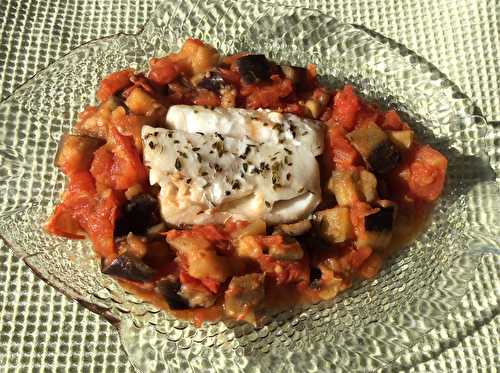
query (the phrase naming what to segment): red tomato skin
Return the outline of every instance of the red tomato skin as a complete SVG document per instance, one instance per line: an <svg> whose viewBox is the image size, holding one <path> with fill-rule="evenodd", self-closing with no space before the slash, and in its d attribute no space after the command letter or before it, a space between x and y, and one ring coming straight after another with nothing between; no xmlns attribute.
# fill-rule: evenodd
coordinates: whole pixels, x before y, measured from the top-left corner
<svg viewBox="0 0 500 373"><path fill-rule="evenodd" d="M359 154L345 137L345 131L340 127L330 127L327 132L325 144L325 150L322 159L322 163L323 169L326 175L330 175L333 169L345 170L356 166L359 161Z"/></svg>
<svg viewBox="0 0 500 373"><path fill-rule="evenodd" d="M119 208L124 198L116 192L108 189L103 195L99 195L96 189L94 180L91 174L87 171L71 174L68 188L64 195L63 201L56 209L53 216L49 221L47 228L52 233L71 238L80 238L81 236L64 230L59 226L55 225L62 211L67 215L66 219L70 216L72 220L71 225L76 223L85 231L92 242L96 253L102 257L109 257L115 255L114 234L114 226L117 216ZM64 224L63 228L68 226Z"/></svg>
<svg viewBox="0 0 500 373"><path fill-rule="evenodd" d="M111 179L113 183L113 189L118 190L125 190L136 184L144 184L147 179L147 172L135 147L133 139L131 137L120 134L116 128L112 128L111 132L114 143L111 149L114 157L111 172Z"/></svg>
<svg viewBox="0 0 500 373"><path fill-rule="evenodd" d="M123 89L132 84L130 81L130 79L134 73L130 68L125 70L119 71L112 73L107 76L100 82L100 86L96 94L96 96L101 103L104 102L117 92Z"/></svg>
<svg viewBox="0 0 500 373"><path fill-rule="evenodd" d="M352 131L355 127L357 115L361 108L360 100L351 85L346 85L343 89L337 92L334 99L334 103L332 115L329 121L332 124L336 123L348 131Z"/></svg>
<svg viewBox="0 0 500 373"><path fill-rule="evenodd" d="M446 179L447 159L438 151L427 145L415 145L411 151L406 160L393 170L389 176L391 191L401 200L414 200L429 203L436 201L442 193Z"/></svg>
<svg viewBox="0 0 500 373"><path fill-rule="evenodd" d="M244 84L240 92L243 96L246 96L246 106L248 109L267 108L277 108L284 105L281 100L293 92L293 82L289 79L283 79L276 75L271 76L272 84L261 85L257 84L245 85Z"/></svg>
<svg viewBox="0 0 500 373"><path fill-rule="evenodd" d="M442 154L428 145L418 146L415 155L415 161L411 164L410 169L411 176L409 186L410 190L416 197L428 202L434 202L441 194L443 190L446 176L446 172L448 161Z"/></svg>
<svg viewBox="0 0 500 373"><path fill-rule="evenodd" d="M206 90L200 90L198 94L194 99L194 104L197 105L205 106L210 107L215 107L220 106L220 100L218 96L213 92Z"/></svg>
<svg viewBox="0 0 500 373"><path fill-rule="evenodd" d="M159 85L164 85L169 83L176 79L179 74L180 74L181 70L177 64L172 61L168 56L163 58L153 59L150 60L150 71L148 75L148 78L155 83Z"/></svg>
<svg viewBox="0 0 500 373"><path fill-rule="evenodd" d="M403 129L403 125L398 113L393 110L389 110L389 111L385 113L383 122L381 123L381 127L385 130L401 130Z"/></svg>

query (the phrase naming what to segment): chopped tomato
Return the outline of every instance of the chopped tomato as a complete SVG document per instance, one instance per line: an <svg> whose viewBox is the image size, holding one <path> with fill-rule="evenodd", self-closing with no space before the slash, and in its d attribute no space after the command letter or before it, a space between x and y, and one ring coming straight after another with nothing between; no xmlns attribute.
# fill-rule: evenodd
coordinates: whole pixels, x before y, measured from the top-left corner
<svg viewBox="0 0 500 373"><path fill-rule="evenodd" d="M235 71L229 70L230 69L219 68L218 71L223 80L237 87L241 86L240 85L240 81L241 77L239 73Z"/></svg>
<svg viewBox="0 0 500 373"><path fill-rule="evenodd" d="M296 103L292 103L290 104L286 104L283 108L283 112L291 113L296 115L299 116L303 116L305 111L303 106Z"/></svg>
<svg viewBox="0 0 500 373"><path fill-rule="evenodd" d="M96 94L96 96L101 103L104 102L117 92L127 87L132 84L130 80L133 74L133 70L129 69L124 70L112 73L107 76L101 81L100 86Z"/></svg>
<svg viewBox="0 0 500 373"><path fill-rule="evenodd" d="M415 160L410 167L411 176L409 185L412 192L418 197L427 201L435 201L440 195L444 186L447 163L447 159L439 152L428 145L424 145L417 148L415 155Z"/></svg>
<svg viewBox="0 0 500 373"><path fill-rule="evenodd" d="M329 175L333 169L339 169L341 170L348 169L356 165L359 159L359 154L345 137L345 131L339 127L328 128L325 144L325 150L322 158L323 162L323 167L327 175Z"/></svg>
<svg viewBox="0 0 500 373"><path fill-rule="evenodd" d="M357 274L362 277L366 279L372 279L381 271L383 261L381 257L374 253L368 257L362 264L360 268L358 269Z"/></svg>
<svg viewBox="0 0 500 373"><path fill-rule="evenodd" d="M114 255L114 227L118 212L118 208L120 204L118 195L113 190L108 190L107 194L101 197L94 198L94 200L75 209L74 214L75 218L79 221L82 228L86 231L90 238L97 253L103 257L108 257Z"/></svg>
<svg viewBox="0 0 500 373"><path fill-rule="evenodd" d="M105 145L100 148L94 153L94 157L91 165L90 172L95 179L97 184L110 188L113 187L113 184L111 176L111 172L113 165L114 160L113 153L107 148L109 147Z"/></svg>
<svg viewBox="0 0 500 373"><path fill-rule="evenodd" d="M78 116L78 122L74 125L77 126L79 125L77 124L83 122L92 116L97 113L98 109L97 107L88 105L90 106L85 107L85 108Z"/></svg>
<svg viewBox="0 0 500 373"><path fill-rule="evenodd" d="M112 112L111 119L112 124L117 127L120 133L126 136L131 136L134 140L134 144L137 150L140 152L142 151L142 143L141 130L144 125L151 125L155 122L153 118L145 116L129 113L128 115L123 107L118 107Z"/></svg>
<svg viewBox="0 0 500 373"><path fill-rule="evenodd" d="M200 89L197 96L194 99L194 104L197 105L205 106L210 107L215 107L220 106L220 98L213 92L209 91L205 89Z"/></svg>
<svg viewBox="0 0 500 373"><path fill-rule="evenodd" d="M72 239L83 239L84 237L82 229L79 224L77 220L73 218L72 211L63 204L59 204L55 209L51 217L47 223L45 227L49 233L61 236Z"/></svg>
<svg viewBox="0 0 500 373"><path fill-rule="evenodd" d="M352 131L355 127L357 115L361 107L360 100L356 94L353 87L347 84L343 89L337 92L334 99L334 103L332 115L329 121L330 125L338 124L348 131Z"/></svg>
<svg viewBox="0 0 500 373"><path fill-rule="evenodd" d="M377 107L373 105L363 104L361 109L358 114L356 120L356 127L362 127L368 125L366 124L374 123L378 125L383 121L384 115L379 111Z"/></svg>
<svg viewBox="0 0 500 373"><path fill-rule="evenodd" d="M195 226L191 229L187 230L178 230L174 229L170 230L164 234L168 240L172 240L181 237L191 237L195 236L202 237L211 242L230 239L228 232L224 231L224 229L218 226L212 224L203 225Z"/></svg>
<svg viewBox="0 0 500 373"><path fill-rule="evenodd" d="M180 272L179 277L180 282L184 284L192 284L192 285L205 287L213 293L217 293L220 288L220 282L213 279L207 277L203 279L197 279L189 275L185 269L181 268Z"/></svg>
<svg viewBox="0 0 500 373"><path fill-rule="evenodd" d="M275 279L275 280L278 285L290 283L295 283L308 281L309 277L309 261L306 255L299 261L290 261L274 259L274 258L268 255L263 255L257 259L259 263L261 270L271 278Z"/></svg>
<svg viewBox="0 0 500 373"><path fill-rule="evenodd" d="M147 172L142 162L131 137L120 134L116 128L112 128L111 131L113 142L105 145L95 152L94 157L90 171L99 186L102 185L109 187L115 190L125 190L136 184L142 184L146 182L147 176Z"/></svg>
<svg viewBox="0 0 500 373"><path fill-rule="evenodd" d="M231 218L226 221L224 225L224 229L227 233L231 234L234 232L242 229L249 225L250 223L249 221L235 220Z"/></svg>
<svg viewBox="0 0 500 373"><path fill-rule="evenodd" d="M447 159L439 152L428 145L418 145L413 148L407 160L394 170L390 175L391 187L394 193L403 198L406 196L427 202L434 202L440 195L444 187L447 165Z"/></svg>
<svg viewBox="0 0 500 373"><path fill-rule="evenodd" d="M282 79L279 75L273 75L271 78L272 82L264 85L255 84L247 85L242 85L241 94L246 97L246 107L250 109L265 108L275 108L281 105L281 99L289 95L293 90L293 84L291 80L286 78Z"/></svg>
<svg viewBox="0 0 500 373"><path fill-rule="evenodd" d="M147 172L134 145L132 138L121 134L119 132L116 128L112 128L111 133L114 141L114 145L111 150L114 156L113 162L113 166L111 170L111 175L114 187L117 190L125 190L134 185L135 184L141 184L145 182L147 178Z"/></svg>
<svg viewBox="0 0 500 373"><path fill-rule="evenodd" d="M283 236L279 234L275 234L277 235L263 236L261 237L261 241L262 243L265 247L278 246L282 245L284 241L283 238Z"/></svg>
<svg viewBox="0 0 500 373"><path fill-rule="evenodd" d="M362 247L354 248L351 252L351 265L353 269L358 269L367 259L372 253L374 251L368 246L360 246Z"/></svg>
<svg viewBox="0 0 500 373"><path fill-rule="evenodd" d="M386 130L401 130L403 129L403 125L398 113L393 110L389 110L391 111L386 112L384 116L384 120L381 124L381 127Z"/></svg>
<svg viewBox="0 0 500 373"><path fill-rule="evenodd" d="M161 58L152 58L150 61L150 69L149 73L148 78L158 85L164 85L169 83L176 79L179 74L181 70L178 64L172 61L170 57L168 56Z"/></svg>
<svg viewBox="0 0 500 373"><path fill-rule="evenodd" d="M68 237L75 234L76 224L86 232L91 240L96 251L100 256L107 257L114 255L114 226L118 211L118 208L121 203L121 197L112 190L107 190L103 195L98 195L94 184L94 180L89 172L85 171L71 174L68 189L64 196L62 204L58 206L53 216L49 221L47 228L51 233L62 235Z"/></svg>
<svg viewBox="0 0 500 373"><path fill-rule="evenodd" d="M351 208L350 213L351 222L354 228L357 237L362 238L365 233L364 217L374 212L376 212L380 209L375 209L371 207L368 203L358 201L353 204Z"/></svg>
<svg viewBox="0 0 500 373"><path fill-rule="evenodd" d="M249 52L241 52L239 53L225 57L222 62L223 62L223 64L231 65L239 59L249 54Z"/></svg>
<svg viewBox="0 0 500 373"><path fill-rule="evenodd" d="M218 293L221 283L211 278L207 277L206 277L202 279L201 278L201 283L213 293Z"/></svg>

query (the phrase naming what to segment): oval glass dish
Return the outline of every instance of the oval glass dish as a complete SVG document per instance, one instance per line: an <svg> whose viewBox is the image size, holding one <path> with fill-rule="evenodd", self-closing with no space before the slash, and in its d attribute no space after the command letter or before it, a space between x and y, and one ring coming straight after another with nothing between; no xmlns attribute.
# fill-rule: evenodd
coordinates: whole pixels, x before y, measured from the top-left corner
<svg viewBox="0 0 500 373"><path fill-rule="evenodd" d="M75 50L34 77L0 105L0 193L2 201L0 233L10 247L40 278L93 311L102 315L118 328L125 348L134 366L143 372L184 371L291 371L324 371L344 368L350 371L363 371L381 368L389 364L444 318L464 293L480 256L487 247L498 246L498 185L487 154L494 148L493 137L487 135L491 129L472 102L430 64L403 47L361 27L341 23L334 18L314 10L259 2L216 1L198 2L188 0L183 2L163 1L140 35L116 35L89 43ZM387 263L377 279L357 284L334 300L297 308L278 314L262 327L233 323L209 323L198 329L189 322L179 320L128 293L111 278L102 274L89 242L66 240L46 234L42 227L64 188L64 177L52 163L61 134L69 131L78 114L93 97L98 81L110 72L129 67L146 71L149 58L176 50L188 36L202 39L226 54L244 50L262 53L274 60L300 66L309 62L317 65L319 74L332 86L352 83L365 98L402 112L422 140L440 150L449 160L447 187L425 234Z"/></svg>

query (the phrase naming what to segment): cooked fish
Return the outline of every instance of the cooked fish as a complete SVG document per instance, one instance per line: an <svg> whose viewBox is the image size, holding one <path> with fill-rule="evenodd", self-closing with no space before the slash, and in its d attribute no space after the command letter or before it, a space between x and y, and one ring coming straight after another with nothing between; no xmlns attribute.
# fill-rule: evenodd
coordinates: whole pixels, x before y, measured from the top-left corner
<svg viewBox="0 0 500 373"><path fill-rule="evenodd" d="M284 144L305 147L316 157L323 152L323 132L321 123L310 119L301 118L292 114L275 112L267 109L251 110L236 108L222 108L208 109L202 106L174 105L169 110L166 117L167 127L171 129L180 130L192 133L218 133L224 136L240 139L247 137L258 143L275 144Z"/></svg>
<svg viewBox="0 0 500 373"><path fill-rule="evenodd" d="M215 132L215 128L207 124L206 133L189 133L185 131L144 126L142 130L142 137L144 145L144 162L150 169L150 183L159 185L161 189L159 196L162 215L166 222L174 225L191 224L222 223L229 218L253 220L260 218L271 224L285 223L303 218L309 215L320 202L321 194L318 163L313 152L306 146L297 146L289 142L258 142L244 135L231 137L239 130L237 126L228 122L223 134Z"/></svg>

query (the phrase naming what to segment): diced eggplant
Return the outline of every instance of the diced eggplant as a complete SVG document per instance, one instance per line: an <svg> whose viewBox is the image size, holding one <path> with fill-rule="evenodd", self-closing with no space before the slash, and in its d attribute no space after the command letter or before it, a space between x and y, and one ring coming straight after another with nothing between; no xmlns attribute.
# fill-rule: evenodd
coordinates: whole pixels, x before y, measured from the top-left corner
<svg viewBox="0 0 500 373"><path fill-rule="evenodd" d="M69 171L73 172L78 171L85 171L89 170L93 159L94 152L105 143L103 140L99 138L87 136L64 134L60 140L55 159L55 165L61 170L65 172Z"/></svg>
<svg viewBox="0 0 500 373"><path fill-rule="evenodd" d="M192 308L201 307L206 308L211 306L215 303L217 296L201 284L190 283L181 284L180 290L178 294L183 298L187 300L190 307Z"/></svg>
<svg viewBox="0 0 500 373"><path fill-rule="evenodd" d="M125 101L126 106L134 113L140 115L147 115L152 114L156 110L162 107L162 106L156 99L139 87L135 87L135 88L131 90L128 96Z"/></svg>
<svg viewBox="0 0 500 373"><path fill-rule="evenodd" d="M319 288L320 284L321 276L322 278L322 273L320 269L316 267L312 267L310 270L309 281L309 286L312 288Z"/></svg>
<svg viewBox="0 0 500 373"><path fill-rule="evenodd" d="M197 83L197 87L206 89L213 92L218 93L219 93L224 86L227 85L223 78L222 77L216 70L212 70L212 71L207 72L201 80Z"/></svg>
<svg viewBox="0 0 500 373"><path fill-rule="evenodd" d="M401 158L399 153L396 150L390 141L386 141L382 143L375 147L367 159L367 162L374 171L381 174L385 174L387 173L397 166Z"/></svg>
<svg viewBox="0 0 500 373"><path fill-rule="evenodd" d="M411 145L413 144L414 136L414 132L411 130L403 130L399 131L388 131L387 133L389 138L394 145L398 148L402 150L406 150L410 149Z"/></svg>
<svg viewBox="0 0 500 373"><path fill-rule="evenodd" d="M146 243L146 238L142 236L140 236L134 235L131 231L127 236L126 243L127 241L128 246L128 250L127 252L131 255L141 259L146 255L148 249Z"/></svg>
<svg viewBox="0 0 500 373"><path fill-rule="evenodd" d="M233 232L231 235L233 239L237 239L241 238L245 236L254 235L265 235L267 227L265 221L261 219L256 219L246 226Z"/></svg>
<svg viewBox="0 0 500 373"><path fill-rule="evenodd" d="M303 83L307 81L307 69L306 69L302 67L298 67L286 65L280 65L280 67L282 71L286 78L290 79L293 83L298 84L299 84Z"/></svg>
<svg viewBox="0 0 500 373"><path fill-rule="evenodd" d="M313 99L311 99L306 101L304 105L307 110L308 113L312 118L317 119L321 114L323 108L319 102Z"/></svg>
<svg viewBox="0 0 500 373"><path fill-rule="evenodd" d="M354 238L354 232L350 217L349 207L336 207L330 209L319 211L316 215L316 228L320 236L328 242L334 244L345 242Z"/></svg>
<svg viewBox="0 0 500 373"><path fill-rule="evenodd" d="M84 135L102 139L105 140L107 136L107 125L112 111L116 109L120 104L116 97L112 96L98 107L96 112L89 116L84 120L76 123L75 128L76 132L81 135Z"/></svg>
<svg viewBox="0 0 500 373"><path fill-rule="evenodd" d="M395 211L394 207L386 207L388 208L381 207L379 211L375 213L365 216L364 221L366 231L374 231L379 232L392 230L394 217L394 211Z"/></svg>
<svg viewBox="0 0 500 373"><path fill-rule="evenodd" d="M327 191L334 195L337 202L340 206L351 206L355 202L361 200L361 195L358 189L358 174L354 171L334 171L327 184Z"/></svg>
<svg viewBox="0 0 500 373"><path fill-rule="evenodd" d="M128 188L125 192L125 198L126 196L127 200L130 200L136 196L141 195L139 194L145 193L141 184L134 184L134 185Z"/></svg>
<svg viewBox="0 0 500 373"><path fill-rule="evenodd" d="M265 275L255 273L242 276L236 276L232 278L224 297L225 302L224 307L225 311L229 316L238 320L243 320L255 324L257 321L257 317L256 313L260 304L263 300L265 296L265 290L264 285Z"/></svg>
<svg viewBox="0 0 500 373"><path fill-rule="evenodd" d="M370 169L377 173L384 174L392 170L400 162L400 155L384 131L375 124L371 123L368 125L357 129L348 134L348 137L352 144L362 156Z"/></svg>
<svg viewBox="0 0 500 373"><path fill-rule="evenodd" d="M380 207L379 211L364 217L364 224L365 232L358 237L357 244L359 246L369 246L379 250L385 248L390 244L392 237L392 232L394 221L395 211L395 207L391 206L387 207Z"/></svg>
<svg viewBox="0 0 500 373"><path fill-rule="evenodd" d="M283 233L289 236L293 237L302 235L306 233L310 230L312 226L310 220L306 219L294 223L286 224L281 224L276 227L275 230L276 233Z"/></svg>
<svg viewBox="0 0 500 373"><path fill-rule="evenodd" d="M153 268L162 268L167 263L171 262L175 257L175 253L169 246L163 237L157 237L147 242L147 251L142 261Z"/></svg>
<svg viewBox="0 0 500 373"><path fill-rule="evenodd" d="M361 192L363 196L365 201L371 203L375 201L378 197L377 188L377 179L374 174L366 170L361 170L359 173L359 180L358 185Z"/></svg>
<svg viewBox="0 0 500 373"><path fill-rule="evenodd" d="M262 255L263 251L261 246L254 235L248 235L241 238L237 241L236 249L236 253L238 257L243 258L249 258L256 259Z"/></svg>
<svg viewBox="0 0 500 373"><path fill-rule="evenodd" d="M159 209L158 201L153 197L148 194L142 194L132 198L123 208L120 215L115 224L115 236L119 237L127 234L131 232L138 235L143 235L147 233L148 228L158 224L161 222L161 217Z"/></svg>
<svg viewBox="0 0 500 373"><path fill-rule="evenodd" d="M181 285L178 279L171 278L167 278L159 281L156 286L156 292L160 294L165 300L169 306L173 310L182 310L189 309L190 307L188 300L187 300L179 294L180 288L181 290Z"/></svg>
<svg viewBox="0 0 500 373"><path fill-rule="evenodd" d="M199 279L209 277L217 281L222 282L226 280L232 273L233 268L227 257L219 256L215 250L211 247L211 243L202 237L195 236L191 237L181 237L173 239L167 241L185 261L187 265L187 271L190 276Z"/></svg>
<svg viewBox="0 0 500 373"><path fill-rule="evenodd" d="M252 84L268 80L270 79L271 69L271 65L264 55L249 55L239 58L236 62L239 72L244 82L248 84Z"/></svg>
<svg viewBox="0 0 500 373"><path fill-rule="evenodd" d="M337 202L340 206L351 206L357 201L373 202L378 198L377 191L377 178L370 172L366 170L345 170L341 171L339 170L333 172L327 184L326 190L330 193L334 195Z"/></svg>
<svg viewBox="0 0 500 373"><path fill-rule="evenodd" d="M342 276L338 274L339 270L339 266L337 258L328 258L320 263L318 267L321 273L320 278L316 284L316 289L318 290L318 294L321 299L326 300L333 299L345 286L343 282Z"/></svg>
<svg viewBox="0 0 500 373"><path fill-rule="evenodd" d="M101 270L102 273L112 276L132 281L143 282L151 281L157 272L154 269L145 264L139 259L126 253L116 257L107 265L103 263Z"/></svg>
<svg viewBox="0 0 500 373"><path fill-rule="evenodd" d="M303 258L304 254L301 246L297 240L290 236L285 235L283 244L274 246L267 247L268 254L275 259L280 260L299 260Z"/></svg>

